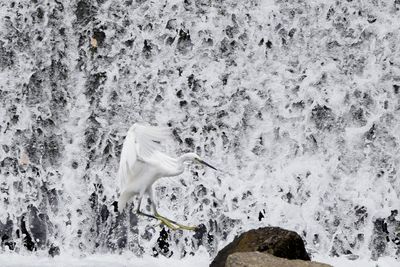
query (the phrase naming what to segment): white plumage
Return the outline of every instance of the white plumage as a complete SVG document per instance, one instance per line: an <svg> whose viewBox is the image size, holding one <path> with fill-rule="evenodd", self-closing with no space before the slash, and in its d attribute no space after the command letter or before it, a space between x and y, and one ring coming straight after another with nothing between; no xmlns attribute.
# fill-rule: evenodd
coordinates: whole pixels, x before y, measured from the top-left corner
<svg viewBox="0 0 400 267"><path fill-rule="evenodd" d="M159 178L180 175L184 170L184 162L191 160L196 161L214 169L214 167L200 159L198 155L194 153L187 153L178 158L173 158L162 152L162 142L171 135L169 128L163 127L146 126L136 123L129 129L122 148L118 175L120 180L120 195L118 203L118 209L121 213L126 204L135 194L139 194L139 201L137 209L138 214L158 219L171 228L180 228L193 230L193 227L187 227L179 224L158 214L155 203L153 193L151 189L152 184ZM151 199L154 215L145 214L140 211L140 206L142 198L146 192Z"/></svg>

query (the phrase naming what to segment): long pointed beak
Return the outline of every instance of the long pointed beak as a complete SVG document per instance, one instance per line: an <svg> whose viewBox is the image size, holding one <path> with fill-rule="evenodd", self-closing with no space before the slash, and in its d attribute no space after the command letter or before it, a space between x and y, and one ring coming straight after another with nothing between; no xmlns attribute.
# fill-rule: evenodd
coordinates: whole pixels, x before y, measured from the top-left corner
<svg viewBox="0 0 400 267"><path fill-rule="evenodd" d="M204 161L199 159L196 159L196 161L213 169L217 171L219 170L216 168Z"/></svg>

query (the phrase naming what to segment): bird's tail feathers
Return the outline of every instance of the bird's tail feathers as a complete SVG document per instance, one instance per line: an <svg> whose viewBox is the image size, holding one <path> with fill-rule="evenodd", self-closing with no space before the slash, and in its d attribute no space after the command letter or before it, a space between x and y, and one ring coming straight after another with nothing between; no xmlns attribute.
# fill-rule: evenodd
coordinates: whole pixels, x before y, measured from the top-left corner
<svg viewBox="0 0 400 267"><path fill-rule="evenodd" d="M133 193L130 193L126 191L125 191L123 192L122 192L119 198L118 203L118 211L121 212L122 212L126 205L128 201L133 195Z"/></svg>

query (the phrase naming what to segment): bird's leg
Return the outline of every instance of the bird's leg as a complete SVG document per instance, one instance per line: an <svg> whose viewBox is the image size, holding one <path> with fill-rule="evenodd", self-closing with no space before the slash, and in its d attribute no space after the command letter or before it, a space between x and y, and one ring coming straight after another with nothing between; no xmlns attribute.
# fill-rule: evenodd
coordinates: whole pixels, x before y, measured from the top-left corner
<svg viewBox="0 0 400 267"><path fill-rule="evenodd" d="M144 196L144 192L141 192L139 195L139 197L138 206L136 211L138 215L140 215L155 219L158 219L155 216L142 212L140 209L141 204L143 196Z"/></svg>
<svg viewBox="0 0 400 267"><path fill-rule="evenodd" d="M159 216L157 212L156 207L154 203L153 198L154 197L152 192L151 191L150 193L151 189L146 191L148 194L150 198L150 201L151 203L155 214L153 215L143 214L146 216L159 220L165 225L169 228L173 230L177 230L178 228L174 225L172 221L171 221L166 218ZM138 212L140 212L139 210Z"/></svg>
<svg viewBox="0 0 400 267"><path fill-rule="evenodd" d="M140 204L137 210L137 213L154 219L159 220L165 225L169 228L173 230L177 230L178 228L169 220L165 218L159 218L161 217L157 216L157 214L155 211L155 215L146 214L140 211ZM154 211L155 209L156 211L154 203L152 200L151 203L153 207ZM149 195L150 197L150 194Z"/></svg>
<svg viewBox="0 0 400 267"><path fill-rule="evenodd" d="M139 201L138 205L137 210L136 209L138 215L146 216L147 217L158 220L161 220L163 224L164 224L169 228L173 230L175 230L179 229L168 220L163 220L159 218L155 215L152 215L142 212L140 209L141 204L143 196L144 196L144 192L141 192L139 196ZM154 204L153 207L154 209Z"/></svg>
<svg viewBox="0 0 400 267"><path fill-rule="evenodd" d="M186 230L195 231L197 228L197 226L188 226L180 224L173 220L167 218L157 213L155 213L155 217L161 221L165 224L170 228L173 230L181 229ZM178 227L170 227L167 223L176 225Z"/></svg>
<svg viewBox="0 0 400 267"><path fill-rule="evenodd" d="M197 227L186 226L178 223L175 221L160 215L157 210L155 202L154 192L150 189L151 192L149 192L150 194L149 193L150 198L154 213L154 216L169 228L173 230L183 229L184 230L191 230L193 231L197 229Z"/></svg>

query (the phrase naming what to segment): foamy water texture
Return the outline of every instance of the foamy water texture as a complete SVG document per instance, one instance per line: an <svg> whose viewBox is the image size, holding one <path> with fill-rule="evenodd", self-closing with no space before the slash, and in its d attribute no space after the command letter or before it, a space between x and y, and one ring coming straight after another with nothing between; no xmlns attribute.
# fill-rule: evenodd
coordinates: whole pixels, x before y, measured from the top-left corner
<svg viewBox="0 0 400 267"><path fill-rule="evenodd" d="M305 241L307 250L317 259L344 260L351 265L394 266L400 253L399 180L400 140L400 1L259 1L209 1L203 0L171 1L117 0L45 1L0 1L0 208L1 266L9 259L38 261L51 265L58 259L65 262L86 258L88 266L118 258L123 266L134 259L143 263L169 259L183 263L197 257L196 262L206 264L239 232L268 225L278 226L298 232ZM135 121L171 127L171 137L166 146L171 156L192 150L223 171L218 172L191 164L182 176L158 181L154 186L161 214L190 225L202 223L205 227L199 233L161 230L158 222L135 216L133 202L126 212L117 215L112 204L118 197L117 169L122 143L127 130Z"/></svg>
<svg viewBox="0 0 400 267"><path fill-rule="evenodd" d="M52 258L34 255L6 254L0 254L0 261L4 267L50 267L54 266L67 267L71 266L78 267L105 267L109 266L124 267L130 266L141 267L162 267L167 265L179 267L188 267L186 266L201 267L208 266L208 256L200 253L200 255L190 256L180 259L160 257L161 258L155 258L151 256L146 256L139 258L133 258L128 255L104 254L89 255L85 257L75 258L68 255L57 256ZM339 267L357 266L368 267L394 267L398 266L398 262L396 259L388 257L382 257L375 261L366 259L354 261L341 257L322 257L319 261L331 264L332 266Z"/></svg>

